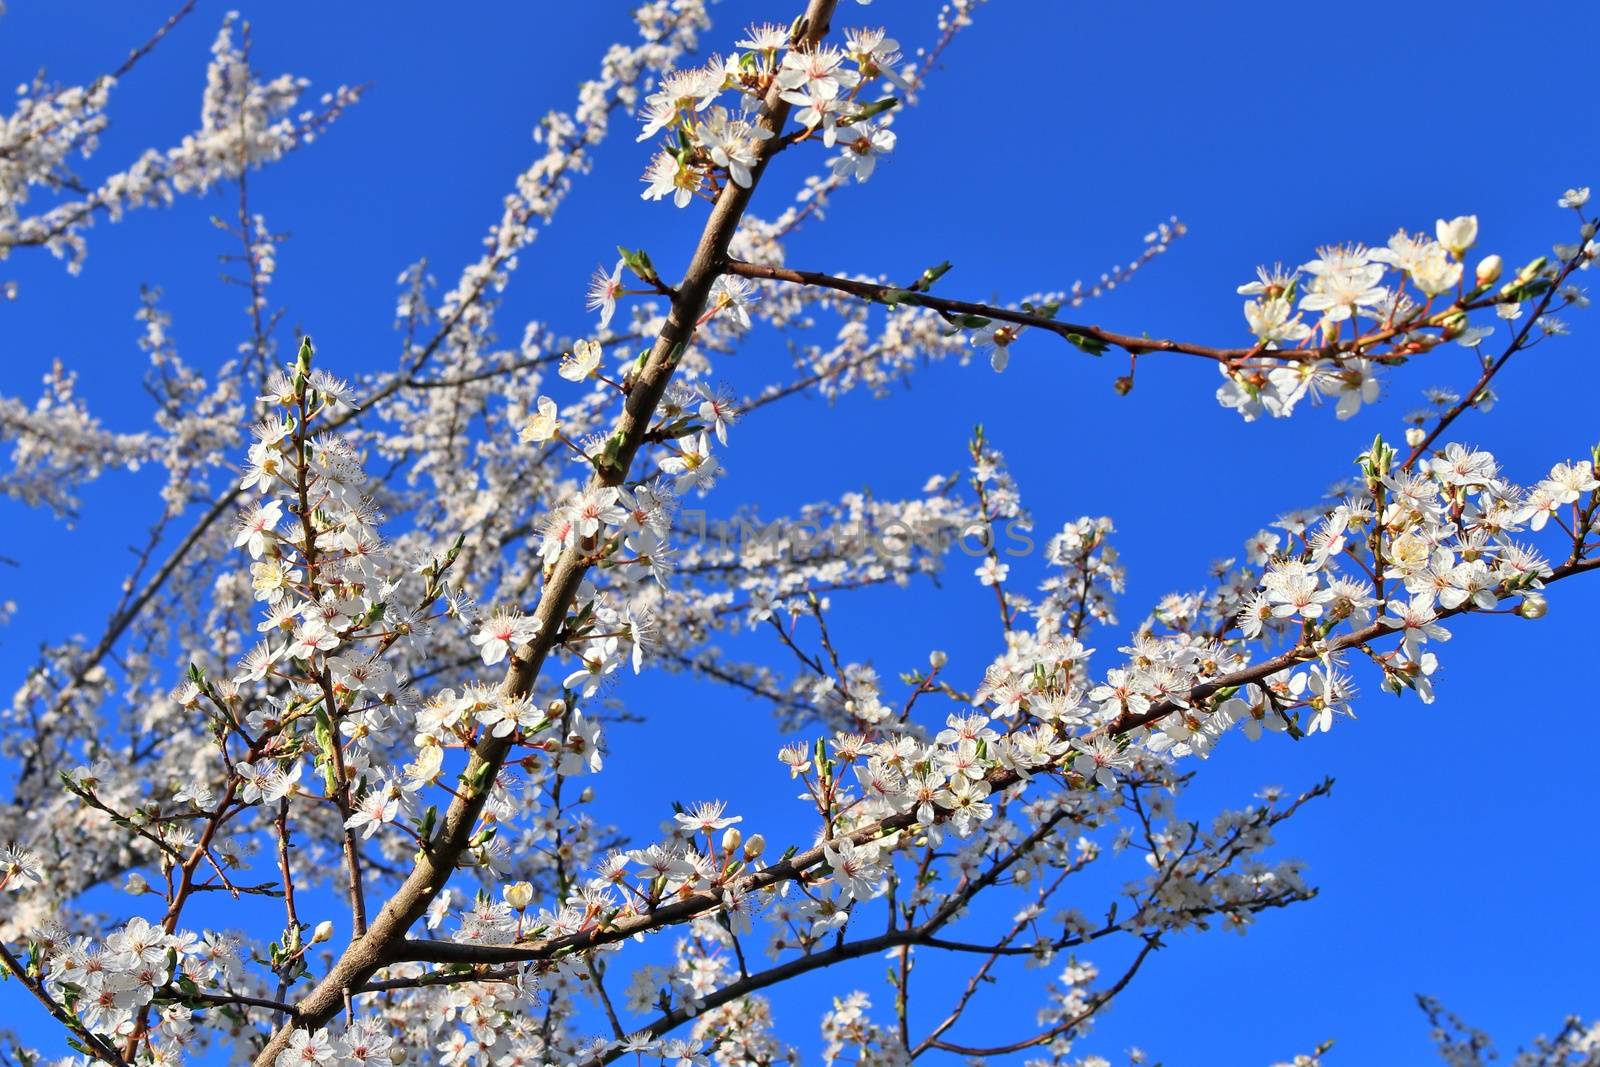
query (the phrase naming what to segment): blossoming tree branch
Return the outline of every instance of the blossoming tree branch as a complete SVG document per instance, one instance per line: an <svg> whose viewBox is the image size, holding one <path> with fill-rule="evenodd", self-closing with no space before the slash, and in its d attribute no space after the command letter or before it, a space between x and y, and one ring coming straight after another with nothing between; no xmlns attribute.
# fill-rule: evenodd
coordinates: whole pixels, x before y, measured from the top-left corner
<svg viewBox="0 0 1600 1067"><path fill-rule="evenodd" d="M1275 828L1330 790L1326 781L1197 821L1178 815L1174 799L1217 746L1346 729L1358 678L1425 703L1452 629L1541 618L1553 587L1600 567L1595 442L1579 440L1524 486L1454 435L1464 415L1487 411L1506 363L1563 333L1596 250L1583 187L1560 195L1552 253L1515 265L1479 247L1474 216L1318 251L1245 284L1240 338L1199 342L1089 324L1084 308L1161 255L1185 230L1172 219L1101 281L987 304L951 286L946 263L901 280L791 266L785 243L872 176L979 3L951 0L932 25L857 25L867 8L814 0L788 21L717 30L701 0L653 0L637 10L638 40L611 46L571 111L551 112L478 257L442 292L422 263L401 274L397 368L350 382L309 337L285 338L272 294L279 238L250 192L250 176L327 134L361 94L343 87L308 105L304 79L258 75L244 24L224 21L204 87L201 129L94 179L67 167L95 152L119 81L150 62L186 4L114 72L88 86L26 85L0 135L0 250L83 263L92 227L182 195L223 191L231 276L249 296L237 358L202 369L179 356L157 291L138 306L155 429L109 430L57 366L39 399L0 396L7 497L70 518L87 483L118 468L165 472L147 541L100 634L49 643L5 710L6 802L0 867L0 985L59 1031L53 1048L11 1042L10 1063L175 1064L221 1054L254 1065L772 1063L797 1055L765 990L858 959L886 961L879 984L837 996L821 1023L825 1057L890 1066L934 1054L1091 1064L1092 1026L1171 938L1234 928L1314 895L1298 863L1275 854ZM1120 392L1171 356L1214 362L1219 402L1245 418L1348 417L1447 345L1471 349L1480 373L1371 445L1327 502L1261 519L1237 562L1193 576L1129 632L1115 617L1123 577L1109 517L1071 518L1043 541L1050 574L1036 591L1016 587L1001 547L1008 532L1035 528L997 442L975 430L962 477L935 476L909 500L842 492L749 537L695 535L684 501L713 494L742 423L798 396L884 389L930 360L1053 358L1060 349L1127 361ZM806 814L808 836L774 842L717 797L639 797L665 820L656 840L624 839L594 812L607 789L615 675L675 671L719 699L768 703L793 742L768 757L775 790ZM637 129L645 197L700 224L676 277L634 247L590 280L583 335L531 321L505 346L499 305L529 244L620 127ZM886 680L829 629L835 599L939 572L958 540L982 546L973 579L992 590L991 664L979 677L955 676L938 650L916 671ZM766 332L789 339L795 363L749 397L715 387L717 362ZM1018 958L1038 969L1036 1025L1006 1033L980 1022L997 968ZM1592 1049L1600 1034L1573 1019L1543 1042L1553 1064ZM777 155L802 156L816 173L796 191L767 178ZM955 985L921 978L916 963L937 953L965 969ZM1095 898L1091 868L1117 871L1121 893ZM239 925L218 928L204 898L229 900ZM1425 1001L1440 1032L1459 1024Z"/></svg>

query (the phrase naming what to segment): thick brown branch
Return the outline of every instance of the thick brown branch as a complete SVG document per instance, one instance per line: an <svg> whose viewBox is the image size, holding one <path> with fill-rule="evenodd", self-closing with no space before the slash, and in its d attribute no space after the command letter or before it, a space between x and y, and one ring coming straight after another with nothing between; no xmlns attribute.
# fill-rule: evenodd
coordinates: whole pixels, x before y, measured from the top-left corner
<svg viewBox="0 0 1600 1067"><path fill-rule="evenodd" d="M347 992L360 988L390 956L448 880L468 846L498 770L512 747L512 739L486 735L477 743L463 776L463 788L443 817L441 827L421 851L417 863L400 888L373 919L365 935L351 942L327 975L298 1006L299 1017L307 1028L322 1025L341 1009ZM765 167L768 154L764 150L748 188L729 183L717 199L664 324L628 396L610 437L612 462L598 469L591 483L597 488L623 483L652 418L703 311L712 286L725 261L727 249ZM536 640L513 655L501 692L520 698L529 694L556 640L590 565L588 547L576 541L565 550L550 573L534 615L540 627ZM802 46L814 45L827 30L836 0L811 0L799 26ZM281 1027L254 1060L256 1067L268 1067L288 1044L292 1027ZM764 123L775 132L781 129L790 109L773 88L766 101Z"/></svg>

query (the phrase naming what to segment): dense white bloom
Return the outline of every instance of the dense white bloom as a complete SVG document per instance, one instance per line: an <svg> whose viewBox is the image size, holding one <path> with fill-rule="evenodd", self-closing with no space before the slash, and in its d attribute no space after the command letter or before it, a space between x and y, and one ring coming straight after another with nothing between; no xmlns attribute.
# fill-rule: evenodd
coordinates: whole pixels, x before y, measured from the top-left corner
<svg viewBox="0 0 1600 1067"><path fill-rule="evenodd" d="M158 521L104 632L45 646L8 706L7 759L17 765L0 859L2 965L100 1058L167 1066L225 1047L280 1065L583 1063L631 1054L689 1067L788 1062L763 986L849 956L882 953L899 984L933 936L993 960L1019 956L1006 996L1043 968L1037 1052L1052 1062L1093 1062L1076 1043L1119 986L1083 957L1108 930L1152 950L1170 934L1216 926L1235 930L1314 893L1297 864L1273 858L1276 827L1327 789L1263 790L1242 809L1198 820L1174 802L1196 764L1243 735L1319 736L1356 712L1358 683L1433 703L1454 625L1532 625L1600 549L1593 455L1531 471L1459 439L1494 403L1498 368L1533 341L1576 329L1595 229L1579 215L1554 254L1525 264L1484 249L1468 282L1476 215L1392 234L1382 246L1328 245L1300 269L1263 268L1239 290L1247 329L1231 345L1090 326L1082 304L1128 281L1184 231L1174 218L1096 284L981 304L982 283L841 259L837 277L810 270L833 199L894 148L918 91L976 5L953 3L906 60L889 31L786 22L752 27L722 56L701 0L646 0L636 42L612 46L572 107L540 118L533 160L500 202L479 253L442 286L420 262L399 274L399 371L341 379L303 337L282 361L274 230L248 206L244 175L319 134L354 94L306 107L300 79L256 76L232 19L213 50L199 134L102 183L71 173L102 132L110 77L81 90L25 85L0 149L0 254L42 246L76 264L88 220L238 179L237 256L250 332L231 359L203 372L180 358L160 300L146 292L137 316L155 419L133 433L106 430L67 370L51 370L40 398L0 397L7 497L74 517L78 487L112 469L160 472ZM1472 365L1364 451L1325 463L1314 432L1210 464L1212 483L1296 473L1344 482L1274 519L1221 494L1234 529L1215 539L1196 524L1204 464L1202 423L1181 427L1164 466L1128 475L1175 515L1136 555L1237 552L1181 575L1127 625L1126 575L1110 517L1057 515L1024 484L1083 463L1070 404L1024 479L1005 463L1016 411L973 433L967 467L914 434L901 442L934 472L880 480L862 442L829 439L857 410L816 405L777 425L779 449L737 473L785 486L841 471L851 488L781 515L719 499L715 518L676 495L718 485L725 449L764 439L766 410L795 397L889 392L935 360L1005 367L1024 328L1041 349L1128 357L1122 394L1177 354L1217 364L1220 402L1246 418L1365 414L1420 366ZM571 343L571 325L524 320L511 288L532 241L629 113L655 142L644 197L698 205L656 234L588 234L635 248L588 280L600 334ZM868 996L840 989L823 1021L824 1061L890 1067L918 1048L978 1049L1008 1035L918 1043L917 1016L875 1021ZM894 586L942 582L954 566L968 606L925 619L956 636L950 650L884 658L873 631L907 631ZM800 831L771 845L758 833L763 775ZM776 727L741 725L705 685L772 708ZM863 248L894 243L892 203L852 235ZM1112 920L1066 903L1099 884L1119 900ZM666 745L632 725L648 712L674 732ZM1093 440L1088 464L1115 469L1115 443ZM795 198L749 191L799 174ZM776 768L737 747L767 737ZM865 589L872 615L842 608Z"/></svg>
<svg viewBox="0 0 1600 1067"><path fill-rule="evenodd" d="M843 894L857 901L869 901L882 894L883 888L879 846L875 843L854 844L847 840L840 839L826 843L823 850L825 859L832 871L835 882Z"/></svg>
<svg viewBox="0 0 1600 1067"><path fill-rule="evenodd" d="M509 653L532 641L540 632L539 620L524 615L515 608L503 608L495 612L482 622L470 640L479 647L485 665L494 665L504 660Z"/></svg>

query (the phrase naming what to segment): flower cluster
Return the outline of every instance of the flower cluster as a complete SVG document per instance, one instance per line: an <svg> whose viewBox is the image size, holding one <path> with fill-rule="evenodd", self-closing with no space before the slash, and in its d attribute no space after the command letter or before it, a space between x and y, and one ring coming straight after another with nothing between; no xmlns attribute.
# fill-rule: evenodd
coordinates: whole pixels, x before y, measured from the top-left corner
<svg viewBox="0 0 1600 1067"><path fill-rule="evenodd" d="M1256 344L1244 357L1218 363L1225 381L1216 394L1220 403L1250 421L1262 414L1287 418L1301 401L1334 400L1338 419L1348 419L1380 397L1380 368L1397 365L1449 341L1481 353L1499 324L1514 330L1513 349L1527 342L1528 328L1516 324L1527 314L1542 336L1560 335L1566 327L1549 312L1553 295L1562 307L1587 304L1587 298L1566 280L1574 266L1585 269L1594 253L1592 224L1582 223L1582 247L1556 248L1557 258L1538 257L1503 282L1504 266L1500 254L1481 255L1470 277L1465 272L1468 253L1477 245L1479 225L1476 215L1437 220L1434 237L1398 230L1383 247L1350 244L1325 247L1298 269L1258 267L1256 280L1238 287L1238 294L1249 297L1243 312ZM1581 209L1582 199L1562 197L1562 205ZM1476 395L1474 403L1486 410L1491 394Z"/></svg>
<svg viewBox="0 0 1600 1067"><path fill-rule="evenodd" d="M105 110L118 78L106 75L86 87L55 87L41 76L21 88L16 109L0 129L0 250L33 245L48 247L74 271L80 268L87 250L83 231L101 215L115 220L130 209L167 203L178 195L201 193L252 168L271 163L310 141L359 98L359 90L342 86L322 96L319 108L297 110L309 84L305 79L286 74L263 82L250 67L248 49L237 41L237 17L229 14L214 41L201 106L201 127L165 151L149 149L130 165L87 187L67 165L70 156L92 154L109 123ZM24 210L35 192L77 191L35 215ZM122 69L124 74L145 50L139 50Z"/></svg>
<svg viewBox="0 0 1600 1067"><path fill-rule="evenodd" d="M1522 489L1490 453L1440 439L1465 409L1488 410L1496 370L1585 301L1572 279L1594 256L1585 188L1559 198L1580 220L1579 241L1506 277L1498 255L1471 262L1478 222L1468 215L1375 248L1337 245L1241 288L1252 346L1228 350L1072 324L1062 315L1131 278L1185 232L1174 218L1099 281L990 307L933 295L949 263L907 282L788 269L786 242L896 146L892 126L976 2L952 0L914 70L884 29L825 34L827 20L749 27L730 56L694 64L709 17L700 0L651 0L635 11L640 40L611 48L571 112L551 112L480 253L441 295L421 264L402 273L400 369L350 384L317 366L309 339L286 368L275 360L277 237L245 201L244 175L312 138L354 95L302 110L303 80L254 76L244 27L230 19L214 49L199 133L84 194L64 163L99 137L111 78L80 91L27 88L0 158L0 250L31 242L81 257L79 230L95 215L237 180L250 339L210 378L184 363L155 290L138 307L156 428L136 435L107 431L58 368L38 404L0 397L0 432L17 443L4 492L70 516L81 484L114 467L162 466L161 520L103 639L49 646L9 708L0 753L21 767L4 809L18 828L0 850L0 965L64 1027L76 1050L107 1063L178 1064L226 1048L262 1067L609 1063L650 1058L684 1067L764 1067L799 1057L777 1034L766 986L856 959L886 963L891 997L840 987L823 1019L823 1059L900 1066L931 1050L975 1060L1025 1053L1064 1063L1164 938L1218 927L1236 932L1313 894L1301 863L1278 855L1277 828L1329 787L1267 791L1206 821L1179 816L1176 795L1229 733L1317 735L1352 713L1358 677L1431 702L1450 631L1470 612L1542 617L1547 586L1593 568L1600 545L1600 452L1557 464ZM1330 499L1260 529L1204 583L1165 595L1102 663L1126 580L1111 518L1085 515L1040 534L1001 452L979 428L965 469L898 498L851 490L777 518L739 507L715 521L700 509L749 419L790 397L885 389L931 360L985 358L999 372L1030 330L1094 353L1205 355L1223 368L1222 402L1251 418L1328 397L1343 418L1379 398L1381 372L1452 340L1477 351L1483 378L1406 421L1406 455L1377 440ZM642 110L643 140L660 139L645 198L720 198L688 274L672 285L637 247L591 278L586 303L599 328L577 337L536 321L508 333L496 312L522 252L591 164L615 114ZM712 696L659 709L681 719L682 751L626 753L646 666L770 703L783 736L769 783L799 800L780 810L703 798L728 749ZM834 612L842 597L944 573L958 574L996 632L979 663L964 644L897 671ZM990 1046L963 1012L1006 960L1042 976L1035 1032ZM975 960L968 992L949 1019L919 1034L909 974L932 951ZM833 152L776 220L743 212L772 154L811 141ZM758 329L790 338L794 368L740 399L716 373ZM686 804L653 792L640 764L692 768ZM239 930L193 932L200 895L230 902ZM143 914L109 919L91 889L120 882ZM30 221L23 203L44 188L74 201ZM607 822L608 804L630 812L629 837ZM1114 886L1115 906L1085 899L1095 884ZM1512 336L1497 359L1484 350L1497 329ZM254 418L243 471L236 436ZM167 526L200 511L185 537Z"/></svg>
<svg viewBox="0 0 1600 1067"><path fill-rule="evenodd" d="M858 182L870 177L879 158L893 150L896 139L886 112L897 103L892 96L864 104L858 97L878 79L903 90L908 84L896 68L901 59L898 43L880 29L847 30L843 48L830 45L795 46L786 29L769 23L751 26L735 46L743 50L700 67L666 72L658 88L646 98L639 141L665 133L674 140L654 157L646 173L644 199L660 200L670 196L677 207L684 207L699 193L714 195L726 181L748 189L774 131L759 118L771 94L792 107L806 134L841 152L832 165L836 177L851 176ZM734 108L716 102L729 91L738 95Z"/></svg>
<svg viewBox="0 0 1600 1067"><path fill-rule="evenodd" d="M110 1038L125 1037L133 1032L136 1018L148 1012L158 997L162 1002L153 1053L174 1062L195 1038L193 1012L183 1004L180 987L225 986L234 983L243 973L238 941L231 936L207 931L200 937L188 932L172 933L137 916L101 939L71 935L64 927L53 923L40 930L37 945L42 958L49 961L46 985L64 1001L77 1004L77 1015L88 1033Z"/></svg>

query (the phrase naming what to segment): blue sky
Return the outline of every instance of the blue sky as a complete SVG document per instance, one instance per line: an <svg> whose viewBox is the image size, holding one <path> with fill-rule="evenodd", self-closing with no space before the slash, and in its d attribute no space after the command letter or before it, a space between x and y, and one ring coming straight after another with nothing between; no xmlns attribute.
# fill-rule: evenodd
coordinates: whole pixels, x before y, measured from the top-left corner
<svg viewBox="0 0 1600 1067"><path fill-rule="evenodd" d="M1135 255L1142 234L1175 212L1192 232L1134 282L1081 314L1110 328L1228 344L1244 339L1236 287L1260 261L1303 262L1321 242L1382 239L1462 212L1480 215L1482 246L1517 264L1573 235L1553 201L1565 186L1600 181L1588 56L1600 11L1580 5L1409 4L1277 5L1089 4L995 0L956 41L919 108L900 121L898 153L790 248L794 266L909 276L934 261L955 261L940 291L980 300L1067 285ZM1600 923L1585 901L1600 869L1586 821L1595 804L1592 756L1561 713L1585 708L1599 589L1579 583L1555 589L1546 621L1466 620L1445 649L1436 705L1394 702L1367 679L1359 718L1310 743L1229 741L1184 799L1198 817L1272 782L1297 790L1330 773L1335 793L1288 826L1281 851L1307 859L1318 900L1263 919L1249 937L1188 936L1157 955L1084 1047L1110 1054L1137 1043L1168 1064L1268 1062L1334 1036L1342 1063L1419 1061L1429 1045L1412 993L1428 992L1511 1046L1573 1013L1600 1014L1593 973ZM915 492L930 473L958 470L974 422L1007 454L1042 531L1083 514L1113 516L1130 581L1120 614L1130 627L1162 592L1199 585L1209 564L1284 510L1315 501L1377 430L1393 436L1426 385L1468 385L1471 356L1453 348L1392 375L1384 404L1342 424L1327 409L1249 426L1214 404L1215 370L1200 361L1148 359L1126 399L1110 388L1125 364L1029 337L1003 377L982 366L935 365L891 397L783 405L735 433L718 505L757 500L767 515L863 486L888 496ZM316 145L253 181L254 207L287 232L273 298L288 308L283 331L311 331L328 365L346 374L392 366L395 275L423 255L443 280L473 256L506 188L536 151L528 132L546 109L567 106L608 42L630 31L624 3L457 5L249 2L258 66L310 76L315 89L371 81L369 97ZM82 369L89 403L116 429L145 426L134 315L140 283L163 286L183 356L213 366L243 338L240 292L215 281L224 240L205 219L234 209L225 196L138 215L92 232L89 262L77 279L43 256L17 255L0 267L23 291L5 315L5 389L29 396L52 358ZM0 583L19 615L0 635L0 679L14 685L42 640L98 630L153 512L148 479L119 475L98 482L74 528L0 502ZM500 312L507 339L530 317L581 330L583 280L617 243L646 246L668 274L680 265L702 216L637 199L646 151L625 126L528 253ZM674 797L655 757L684 716L760 757L719 768L710 787L775 837L793 823L763 708L671 677L626 692L653 721L614 736L613 769L660 784L660 816ZM1463 418L1453 436L1494 450L1521 481L1586 450L1600 430L1587 360L1589 316L1572 313L1576 336L1512 362L1493 415ZM837 602L840 650L893 676L943 647L957 670L978 671L996 646L991 595L966 579L963 557L942 590L876 591ZM60 81L82 82L113 66L159 19L154 5L16 0L0 25L0 80L23 81L42 65ZM207 48L226 7L206 1L118 91L97 168L182 134L196 119ZM778 996L785 1034L813 1041L819 1006L848 982L889 1003L876 961ZM906 46L930 40L934 5L883 0L868 9L846 3L840 22L885 21ZM706 44L725 50L748 18L789 19L789 5L728 0ZM728 372L737 385L781 378L787 355L751 344ZM755 208L772 215L802 170L776 167ZM989 1011L1024 1028L1027 1016L1002 992ZM640 834L655 820L619 809L613 815Z"/></svg>

